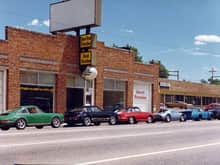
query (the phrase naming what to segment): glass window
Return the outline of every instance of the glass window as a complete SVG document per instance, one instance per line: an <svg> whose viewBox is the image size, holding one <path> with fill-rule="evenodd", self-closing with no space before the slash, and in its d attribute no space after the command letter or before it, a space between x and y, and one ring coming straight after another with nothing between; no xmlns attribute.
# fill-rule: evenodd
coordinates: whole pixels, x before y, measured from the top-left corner
<svg viewBox="0 0 220 165"><path fill-rule="evenodd" d="M55 75L54 74L46 73L39 73L39 82L37 83L42 84L54 85L55 83Z"/></svg>
<svg viewBox="0 0 220 165"><path fill-rule="evenodd" d="M73 77L67 77L66 86L70 88L74 88L75 86L75 78Z"/></svg>
<svg viewBox="0 0 220 165"><path fill-rule="evenodd" d="M21 83L26 84L37 84L37 81L38 77L37 72L29 72L21 71L20 77L21 79Z"/></svg>
<svg viewBox="0 0 220 165"><path fill-rule="evenodd" d="M84 86L85 82L84 79L78 76L76 77L75 78L75 88L84 88L85 84Z"/></svg>
<svg viewBox="0 0 220 165"><path fill-rule="evenodd" d="M114 88L114 80L110 79L105 79L104 82L104 88L106 89L113 90Z"/></svg>

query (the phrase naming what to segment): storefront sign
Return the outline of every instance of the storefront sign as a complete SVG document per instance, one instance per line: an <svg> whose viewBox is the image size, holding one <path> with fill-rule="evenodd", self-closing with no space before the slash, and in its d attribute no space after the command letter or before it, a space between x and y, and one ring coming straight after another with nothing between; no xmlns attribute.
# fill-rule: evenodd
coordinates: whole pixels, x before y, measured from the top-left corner
<svg viewBox="0 0 220 165"><path fill-rule="evenodd" d="M80 65L91 65L92 63L92 51L87 51L89 52L81 52L80 55Z"/></svg>
<svg viewBox="0 0 220 165"><path fill-rule="evenodd" d="M171 86L172 85L168 82L161 82L159 83L160 87L165 88L170 88Z"/></svg>
<svg viewBox="0 0 220 165"><path fill-rule="evenodd" d="M146 99L147 98L146 93L146 91L145 90L137 89L139 90L135 90L135 98L140 99Z"/></svg>
<svg viewBox="0 0 220 165"><path fill-rule="evenodd" d="M90 48L94 48L96 45L96 35L94 34L83 34L85 35L81 35L80 38L80 49Z"/></svg>

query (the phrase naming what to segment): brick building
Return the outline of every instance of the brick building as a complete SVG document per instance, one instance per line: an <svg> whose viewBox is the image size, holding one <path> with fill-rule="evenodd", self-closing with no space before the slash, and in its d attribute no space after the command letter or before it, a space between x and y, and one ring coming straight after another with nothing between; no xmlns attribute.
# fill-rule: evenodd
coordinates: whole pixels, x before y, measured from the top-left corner
<svg viewBox="0 0 220 165"><path fill-rule="evenodd" d="M106 47L103 42L98 42L95 50L96 56L96 66L98 73L97 78L93 81L86 81L81 78L81 73L79 69L79 50L78 39L73 36L63 34L51 35L13 28L7 26L5 32L6 40L0 40L0 112L5 111L5 109L12 108L16 106L28 104L34 104L38 105L45 110L49 112L64 112L68 109L85 104L85 94L90 96L91 103L103 107L107 107L116 104L122 104L126 106L138 105L145 111L152 111L153 108L158 108L160 100L159 93L158 71L160 67L156 64L140 64L135 62L132 52L128 50ZM85 89L85 82L90 87Z"/></svg>
<svg viewBox="0 0 220 165"><path fill-rule="evenodd" d="M173 103L181 101L181 102L185 102L189 104L193 104L197 106L203 107L211 103L220 103L220 86L218 85L213 85L200 83L196 83L183 81L169 80L165 79L161 79L159 80L160 84L160 102L163 103Z"/></svg>

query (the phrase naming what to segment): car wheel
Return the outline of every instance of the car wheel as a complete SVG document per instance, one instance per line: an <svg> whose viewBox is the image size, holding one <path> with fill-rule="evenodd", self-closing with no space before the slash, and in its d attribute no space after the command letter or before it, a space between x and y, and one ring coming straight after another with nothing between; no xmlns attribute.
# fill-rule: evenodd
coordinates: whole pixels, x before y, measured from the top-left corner
<svg viewBox="0 0 220 165"><path fill-rule="evenodd" d="M44 127L42 126L34 126L38 129L42 129Z"/></svg>
<svg viewBox="0 0 220 165"><path fill-rule="evenodd" d="M117 122L117 120L115 116L111 116L109 122L110 125L115 125Z"/></svg>
<svg viewBox="0 0 220 165"><path fill-rule="evenodd" d="M85 117L83 120L83 125L88 126L92 125L91 124L91 119L89 117Z"/></svg>
<svg viewBox="0 0 220 165"><path fill-rule="evenodd" d="M2 127L0 128L4 131L6 131L10 129L10 127Z"/></svg>
<svg viewBox="0 0 220 165"><path fill-rule="evenodd" d="M102 123L99 122L94 122L94 125L98 126Z"/></svg>
<svg viewBox="0 0 220 165"><path fill-rule="evenodd" d="M61 122L59 118L58 117L54 117L51 122L51 126L54 128L59 128L61 124Z"/></svg>
<svg viewBox="0 0 220 165"><path fill-rule="evenodd" d="M26 127L26 123L25 119L21 119L23 118L19 119L16 121L16 129L21 130L25 129Z"/></svg>
<svg viewBox="0 0 220 165"><path fill-rule="evenodd" d="M180 118L180 122L184 122L185 120L185 119L184 115L181 115Z"/></svg>
<svg viewBox="0 0 220 165"><path fill-rule="evenodd" d="M135 124L135 118L133 117L129 117L128 119L128 123L131 124Z"/></svg>
<svg viewBox="0 0 220 165"><path fill-rule="evenodd" d="M147 119L147 123L153 123L153 117L151 116L150 115Z"/></svg>
<svg viewBox="0 0 220 165"><path fill-rule="evenodd" d="M171 122L171 118L170 115L167 115L165 118L166 123L167 122Z"/></svg>

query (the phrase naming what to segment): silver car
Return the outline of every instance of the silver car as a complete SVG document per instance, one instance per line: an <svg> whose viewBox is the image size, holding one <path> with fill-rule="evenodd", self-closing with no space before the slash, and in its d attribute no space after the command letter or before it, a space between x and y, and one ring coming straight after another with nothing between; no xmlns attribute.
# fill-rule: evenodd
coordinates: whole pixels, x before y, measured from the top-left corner
<svg viewBox="0 0 220 165"><path fill-rule="evenodd" d="M154 120L157 121L157 120L169 122L177 120L182 121L180 122L186 121L186 116L182 113L177 111L179 110L172 108L164 108L166 109L161 109L159 112L154 114Z"/></svg>

